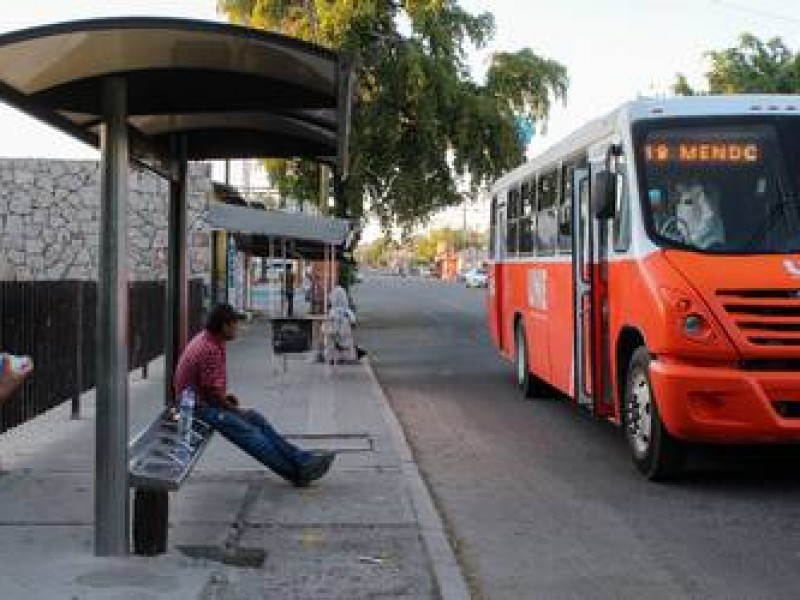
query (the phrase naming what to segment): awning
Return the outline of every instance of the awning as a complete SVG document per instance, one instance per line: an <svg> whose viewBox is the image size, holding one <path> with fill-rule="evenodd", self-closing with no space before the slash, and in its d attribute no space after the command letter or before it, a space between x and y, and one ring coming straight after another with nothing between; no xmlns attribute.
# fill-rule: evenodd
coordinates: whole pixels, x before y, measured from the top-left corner
<svg viewBox="0 0 800 600"><path fill-rule="evenodd" d="M212 202L208 215L210 227L238 234L237 238L240 248L255 256L266 256L274 246L269 240L289 240L290 254L306 258L322 258L325 254L325 248L333 246L336 254L350 250L354 239L352 222L345 219L312 215L308 213L273 210L265 210L216 202Z"/></svg>
<svg viewBox="0 0 800 600"><path fill-rule="evenodd" d="M229 158L297 157L344 165L349 114L352 71L348 59L335 52L289 37L228 24L163 18L112 18L55 24L0 35L0 99L9 103L93 145L99 145L103 81L110 76L123 77L127 81L129 125L135 134L132 147L140 159L150 153L169 156L173 134L184 133L189 160Z"/></svg>

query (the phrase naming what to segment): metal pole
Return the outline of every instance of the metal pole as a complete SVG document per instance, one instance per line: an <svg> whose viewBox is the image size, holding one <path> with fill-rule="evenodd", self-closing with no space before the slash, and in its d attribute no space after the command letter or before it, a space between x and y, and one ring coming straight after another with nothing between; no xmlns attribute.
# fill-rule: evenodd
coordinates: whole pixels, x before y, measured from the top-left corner
<svg viewBox="0 0 800 600"><path fill-rule="evenodd" d="M210 235L211 261L211 306L213 307L218 301L218 283L219 265L217 247L218 249L218 231L212 231Z"/></svg>
<svg viewBox="0 0 800 600"><path fill-rule="evenodd" d="M288 316L288 297L287 299L288 288L287 253L286 238L281 238L281 259L282 267L281 274L282 272L281 303L282 308L281 313L284 317Z"/></svg>
<svg viewBox="0 0 800 600"><path fill-rule="evenodd" d="M269 305L270 316L281 316L279 303L280 301L280 294L276 300L273 293L274 289L270 282L268 286L270 296ZM270 271L274 265L275 245L274 238L270 237L268 239L268 255Z"/></svg>
<svg viewBox="0 0 800 600"><path fill-rule="evenodd" d="M101 126L101 209L97 323L96 378L95 517L95 555L100 556L125 556L129 550L129 505L127 444L128 440L128 306L127 227L129 152L126 121L126 83L124 79L114 77L106 80L103 88L104 120Z"/></svg>
<svg viewBox="0 0 800 600"><path fill-rule="evenodd" d="M245 254L244 261L244 283L243 281L244 289L244 304L243 309L248 311L251 307L251 302L252 284L250 276L251 267L249 254Z"/></svg>
<svg viewBox="0 0 800 600"><path fill-rule="evenodd" d="M168 267L166 291L165 340L165 387L164 394L165 404L171 403L173 397L172 378L180 354L187 342L188 322L187 248L187 170L186 138L181 136L177 139L178 145L176 154L177 164L177 172L169 185L170 195L168 229Z"/></svg>
<svg viewBox="0 0 800 600"><path fill-rule="evenodd" d="M80 398L83 391L83 292L84 281L77 281L76 323L76 379L75 394L72 399L71 408L71 419L76 420L80 418Z"/></svg>
<svg viewBox="0 0 800 600"><path fill-rule="evenodd" d="M332 289L330 274L330 264L329 247L326 243L324 247L323 278L323 314L328 314L328 303L329 293Z"/></svg>

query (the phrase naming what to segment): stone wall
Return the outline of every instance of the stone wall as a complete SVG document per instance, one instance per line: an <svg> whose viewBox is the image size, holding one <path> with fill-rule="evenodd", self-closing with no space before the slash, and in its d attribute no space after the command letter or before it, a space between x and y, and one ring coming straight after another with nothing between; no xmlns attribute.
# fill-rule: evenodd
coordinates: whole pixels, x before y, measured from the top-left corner
<svg viewBox="0 0 800 600"><path fill-rule="evenodd" d="M98 162L27 159L0 159L0 280L30 280L97 279L100 206L99 194L100 170ZM168 182L146 170L132 169L129 174L129 274L131 280L152 280L166 278L168 201ZM210 270L210 230L205 219L212 192L210 165L193 163L190 167L188 203L188 240L189 276L207 278Z"/></svg>

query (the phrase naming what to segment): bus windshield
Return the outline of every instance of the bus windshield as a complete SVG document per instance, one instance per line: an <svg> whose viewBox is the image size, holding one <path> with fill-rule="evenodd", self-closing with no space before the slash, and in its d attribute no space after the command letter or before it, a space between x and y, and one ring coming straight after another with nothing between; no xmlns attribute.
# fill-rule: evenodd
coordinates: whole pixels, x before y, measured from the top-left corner
<svg viewBox="0 0 800 600"><path fill-rule="evenodd" d="M744 254L800 252L800 117L770 119L727 121L706 119L650 125L638 137L638 161L640 165L642 200L646 229L653 240L661 246L716 253Z"/></svg>

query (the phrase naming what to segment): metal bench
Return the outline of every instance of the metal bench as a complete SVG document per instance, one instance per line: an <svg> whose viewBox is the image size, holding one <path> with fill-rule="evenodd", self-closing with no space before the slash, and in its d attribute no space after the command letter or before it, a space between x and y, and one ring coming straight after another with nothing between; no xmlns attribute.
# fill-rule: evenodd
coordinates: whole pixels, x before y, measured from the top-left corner
<svg viewBox="0 0 800 600"><path fill-rule="evenodd" d="M182 437L172 411L166 408L129 443L129 485L135 489L133 513L133 534L134 552L139 555L154 555L166 552L167 543L169 492L178 490L192 470L213 436L213 428L201 421L194 418L190 434Z"/></svg>

